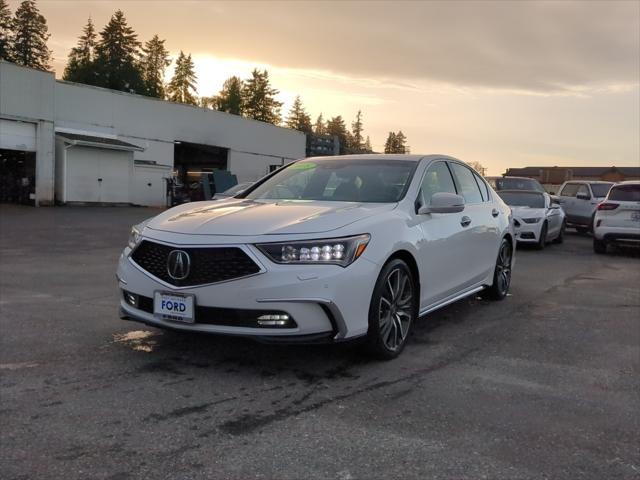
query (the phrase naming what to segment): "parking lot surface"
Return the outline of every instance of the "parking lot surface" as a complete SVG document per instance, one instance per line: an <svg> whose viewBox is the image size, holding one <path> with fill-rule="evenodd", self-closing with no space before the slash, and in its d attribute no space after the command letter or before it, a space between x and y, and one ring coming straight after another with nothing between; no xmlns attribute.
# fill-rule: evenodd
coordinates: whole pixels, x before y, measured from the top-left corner
<svg viewBox="0 0 640 480"><path fill-rule="evenodd" d="M564 245L550 245L545 251L519 249L510 297L499 303L469 298L419 320L405 352L393 362L367 360L355 346L267 346L240 339L164 332L144 325L120 320L117 315L118 293L114 276L116 261L126 241L130 225L154 214L155 210L130 208L27 208L0 206L0 479L75 478L126 479L267 478L369 479L373 478L494 479L589 479L640 478L640 258L634 251L620 251L605 256L593 254L590 237L568 233Z"/></svg>

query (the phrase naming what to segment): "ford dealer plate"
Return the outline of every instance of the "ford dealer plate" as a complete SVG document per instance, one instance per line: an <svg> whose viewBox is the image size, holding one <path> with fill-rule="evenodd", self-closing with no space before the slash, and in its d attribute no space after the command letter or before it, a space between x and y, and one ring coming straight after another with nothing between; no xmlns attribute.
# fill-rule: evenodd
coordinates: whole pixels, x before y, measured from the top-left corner
<svg viewBox="0 0 640 480"><path fill-rule="evenodd" d="M185 323L194 323L194 295L183 294L163 292L155 292L154 299L154 315L159 318L166 320Z"/></svg>

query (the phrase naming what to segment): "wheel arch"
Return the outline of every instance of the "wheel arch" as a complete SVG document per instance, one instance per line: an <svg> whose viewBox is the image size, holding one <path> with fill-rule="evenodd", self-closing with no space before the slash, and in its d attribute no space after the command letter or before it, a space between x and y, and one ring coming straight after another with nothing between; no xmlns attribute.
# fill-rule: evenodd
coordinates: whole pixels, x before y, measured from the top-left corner
<svg viewBox="0 0 640 480"><path fill-rule="evenodd" d="M391 254L384 264L385 265L390 261L394 259L400 259L404 261L408 266L415 280L418 292L422 291L421 290L420 271L416 260L413 254L407 250L403 249L400 249Z"/></svg>

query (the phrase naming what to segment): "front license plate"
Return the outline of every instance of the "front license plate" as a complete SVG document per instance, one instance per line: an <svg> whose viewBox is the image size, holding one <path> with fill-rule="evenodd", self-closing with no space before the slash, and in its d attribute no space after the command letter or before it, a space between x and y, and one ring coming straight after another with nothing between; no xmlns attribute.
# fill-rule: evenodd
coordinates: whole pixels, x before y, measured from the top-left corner
<svg viewBox="0 0 640 480"><path fill-rule="evenodd" d="M186 323L194 323L194 295L159 292L155 292L154 299L154 315L164 320Z"/></svg>

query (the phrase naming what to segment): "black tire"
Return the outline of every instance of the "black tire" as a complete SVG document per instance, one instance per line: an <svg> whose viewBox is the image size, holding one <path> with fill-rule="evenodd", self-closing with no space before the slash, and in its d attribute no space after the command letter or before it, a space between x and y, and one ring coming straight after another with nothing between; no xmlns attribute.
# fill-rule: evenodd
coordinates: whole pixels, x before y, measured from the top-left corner
<svg viewBox="0 0 640 480"><path fill-rule="evenodd" d="M594 237L593 242L593 249L596 254L606 254L607 252L607 245L605 241L599 240Z"/></svg>
<svg viewBox="0 0 640 480"><path fill-rule="evenodd" d="M494 271L493 284L482 292L482 297L492 300L503 300L507 295L510 287L511 277L511 267L513 256L513 247L507 238L504 238L501 243Z"/></svg>
<svg viewBox="0 0 640 480"><path fill-rule="evenodd" d="M405 262L400 259L393 259L384 266L376 282L372 295L369 311L369 328L367 336L366 346L369 353L379 359L388 360L395 358L401 353L405 346L414 322L418 316L419 294L416 281L411 271Z"/></svg>
<svg viewBox="0 0 640 480"><path fill-rule="evenodd" d="M564 235L566 228L566 224L564 221L563 223L560 230L560 231L558 235L554 241L554 243L558 244L562 244L564 241Z"/></svg>
<svg viewBox="0 0 640 480"><path fill-rule="evenodd" d="M580 226L576 226L575 228L577 232L581 234L585 234L588 233L589 229L588 227Z"/></svg>
<svg viewBox="0 0 640 480"><path fill-rule="evenodd" d="M546 222L544 222L538 243L537 242L536 247L538 250L542 250L545 248L547 241L548 226Z"/></svg>

